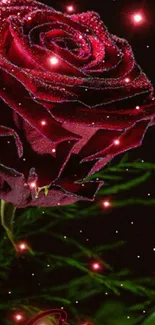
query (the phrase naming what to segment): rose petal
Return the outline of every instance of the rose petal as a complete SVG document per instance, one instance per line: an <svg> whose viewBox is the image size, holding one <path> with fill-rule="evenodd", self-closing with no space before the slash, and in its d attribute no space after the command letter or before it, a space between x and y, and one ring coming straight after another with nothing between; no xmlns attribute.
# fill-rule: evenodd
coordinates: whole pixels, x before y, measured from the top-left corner
<svg viewBox="0 0 155 325"><path fill-rule="evenodd" d="M150 122L150 120L144 120L137 122L135 125L128 129L118 138L119 142L119 143L117 146L114 141L111 144L111 145L99 152L88 157L83 159L82 162L90 161L90 160L104 157L108 155L113 156L120 153L136 147L141 145L145 134L149 126Z"/></svg>
<svg viewBox="0 0 155 325"><path fill-rule="evenodd" d="M23 146L19 136L15 131L16 130L0 125L0 137L3 136L12 136L16 139L15 140L16 145L19 158L21 158L23 154Z"/></svg>
<svg viewBox="0 0 155 325"><path fill-rule="evenodd" d="M57 180L56 185L59 185L63 191L67 194L73 195L72 194L79 197L79 200L82 199L93 201L96 193L100 188L103 184L103 182L89 182L81 184L73 183L67 179L68 180L64 180L62 179L58 181Z"/></svg>
<svg viewBox="0 0 155 325"><path fill-rule="evenodd" d="M146 117L146 118L155 115L155 106L151 104L142 106L138 111L135 106L139 104L136 102L133 112L133 108L129 109L125 109L125 101L124 104L124 110L120 110L118 115L115 107L115 111L112 106L110 111L110 106L104 106L97 108L90 109L76 102L72 102L72 115L69 108L69 106L65 103L59 104L55 104L52 108L51 113L54 118L58 121L62 123L64 122L71 123L71 125L81 125L94 126L98 128L112 130L123 130L128 127L132 126L136 121Z"/></svg>
<svg viewBox="0 0 155 325"><path fill-rule="evenodd" d="M5 90L0 93L2 99L11 107L21 116L25 119L44 136L51 140L53 142L59 142L71 139L77 139L77 137L61 127L61 125L53 119L49 112L34 100L30 96L24 87L14 77L3 71L3 76L1 73L1 81ZM42 128L41 122L42 120L46 120L47 126ZM13 89L11 88L13 84ZM14 90L15 87L16 93Z"/></svg>
<svg viewBox="0 0 155 325"><path fill-rule="evenodd" d="M3 181L1 186L0 187L0 198L6 201L11 202L16 206L20 206L21 202L22 204L27 201L26 200L29 194L29 190L24 187L24 183L25 181L23 175L13 169L10 169L1 164L0 165L0 178Z"/></svg>
<svg viewBox="0 0 155 325"><path fill-rule="evenodd" d="M12 8L17 6L18 7L22 7L22 8L26 6L27 7L29 7L29 10L33 10L35 7L39 9L44 9L49 8L48 6L37 1L33 0L4 0L6 1L1 1L0 3L0 7L4 7L7 10L11 8L12 10Z"/></svg>

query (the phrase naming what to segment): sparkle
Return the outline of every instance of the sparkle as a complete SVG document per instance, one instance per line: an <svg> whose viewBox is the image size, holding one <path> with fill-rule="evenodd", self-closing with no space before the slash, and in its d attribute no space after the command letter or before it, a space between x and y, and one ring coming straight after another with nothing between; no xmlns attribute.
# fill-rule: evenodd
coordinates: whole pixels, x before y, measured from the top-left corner
<svg viewBox="0 0 155 325"><path fill-rule="evenodd" d="M53 148L52 151L54 154L56 151L56 149Z"/></svg>
<svg viewBox="0 0 155 325"><path fill-rule="evenodd" d="M53 57L50 58L50 61L51 65L57 65L59 61L58 58L53 56Z"/></svg>
<svg viewBox="0 0 155 325"><path fill-rule="evenodd" d="M36 188L36 182L31 182L29 185L31 189Z"/></svg>
<svg viewBox="0 0 155 325"><path fill-rule="evenodd" d="M117 145L121 144L120 143L120 141L121 140L118 139L114 140L114 144Z"/></svg>
<svg viewBox="0 0 155 325"><path fill-rule="evenodd" d="M141 108L138 106L136 106L136 110L139 110Z"/></svg>
<svg viewBox="0 0 155 325"><path fill-rule="evenodd" d="M74 10L74 6L73 5L69 5L68 7L67 5L67 11L69 12L73 12Z"/></svg>
<svg viewBox="0 0 155 325"><path fill-rule="evenodd" d="M106 208L110 207L111 205L109 201L107 200L105 201L103 201L103 206Z"/></svg>
<svg viewBox="0 0 155 325"><path fill-rule="evenodd" d="M130 79L129 78L125 78L125 82L128 83L130 82Z"/></svg>
<svg viewBox="0 0 155 325"><path fill-rule="evenodd" d="M14 317L16 321L20 321L23 320L23 316L20 314L16 314Z"/></svg>
<svg viewBox="0 0 155 325"><path fill-rule="evenodd" d="M26 243L24 242L21 243L17 245L17 246L20 251L24 251L28 249L26 248L28 248Z"/></svg>
<svg viewBox="0 0 155 325"><path fill-rule="evenodd" d="M79 39L82 39L82 35L81 36L80 34Z"/></svg>
<svg viewBox="0 0 155 325"><path fill-rule="evenodd" d="M28 19L29 20L33 19L29 16Z"/></svg>
<svg viewBox="0 0 155 325"><path fill-rule="evenodd" d="M143 17L141 13L136 13L133 15L133 19L135 23L141 23L143 21Z"/></svg>
<svg viewBox="0 0 155 325"><path fill-rule="evenodd" d="M41 123L42 126L45 126L47 124L45 120L42 120Z"/></svg>
<svg viewBox="0 0 155 325"><path fill-rule="evenodd" d="M95 271L102 269L101 268L101 266L99 262L94 262L92 265L92 269Z"/></svg>

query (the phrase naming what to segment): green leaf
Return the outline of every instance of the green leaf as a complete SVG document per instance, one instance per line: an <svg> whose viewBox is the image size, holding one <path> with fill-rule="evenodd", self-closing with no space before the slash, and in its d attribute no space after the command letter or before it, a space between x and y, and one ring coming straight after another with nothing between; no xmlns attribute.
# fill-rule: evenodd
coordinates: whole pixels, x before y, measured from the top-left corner
<svg viewBox="0 0 155 325"><path fill-rule="evenodd" d="M16 209L16 208L12 203L1 200L0 213L1 219L1 223L5 230L9 239L16 250L17 250L17 248L13 238L13 223L15 215Z"/></svg>
<svg viewBox="0 0 155 325"><path fill-rule="evenodd" d="M119 166L123 165L124 163L128 161L129 153L128 155L128 151L126 154L124 154L118 165Z"/></svg>
<svg viewBox="0 0 155 325"><path fill-rule="evenodd" d="M119 184L112 186L111 186L107 188L102 187L102 189L98 192L101 194L113 194L117 193L121 191L128 190L146 181L150 176L150 172L146 172L145 174L135 179L133 179L125 183Z"/></svg>
<svg viewBox="0 0 155 325"><path fill-rule="evenodd" d="M155 325L155 312L149 316L150 317L146 319L142 324L143 325Z"/></svg>

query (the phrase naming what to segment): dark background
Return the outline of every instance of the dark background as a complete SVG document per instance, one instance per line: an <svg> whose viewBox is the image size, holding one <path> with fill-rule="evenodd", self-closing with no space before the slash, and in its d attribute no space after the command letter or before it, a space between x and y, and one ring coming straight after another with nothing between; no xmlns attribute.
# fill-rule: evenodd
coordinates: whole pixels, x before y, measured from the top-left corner
<svg viewBox="0 0 155 325"><path fill-rule="evenodd" d="M92 247L99 244L110 243L122 240L128 241L126 245L115 252L106 253L104 259L113 266L115 271L125 268L131 269L136 276L155 276L155 251L152 249L155 248L155 206L141 206L136 205L122 208L112 208L103 212L103 215L84 220L70 221L69 225L62 229L62 234L75 239L82 243L86 243L86 238L90 239L87 243L88 247ZM111 33L128 40L133 49L135 56L137 62L152 82L155 88L155 0L138 1L134 0L81 0L69 2L67 1L60 1L42 0L42 2L47 4L62 12L66 12L66 6L71 4L75 6L75 13L90 10L98 12ZM154 143L155 133L155 127L151 127L148 131L141 147L130 152L130 161L138 159L151 162L155 162L155 147ZM152 173L152 177L148 182L144 183L134 190L119 194L116 198L111 197L111 200L124 199L128 197L155 198L155 177ZM43 287L46 281L37 269L35 270L33 264L25 267L25 273L18 273L18 285L23 281L27 282L31 293L39 281ZM59 247L56 248L55 242L40 238L37 243L33 242L33 247L44 249L47 253L55 247L59 252ZM134 26L131 20L131 13L143 10L146 20L141 26ZM17 286L16 280L12 285L12 278L10 278L10 286ZM114 163L120 160L121 155L114 160ZM33 271L37 277L30 276ZM16 268L12 277L14 278L16 272ZM71 274L64 275L69 278ZM96 300L96 307L98 308L98 303ZM131 179L133 174L130 174Z"/></svg>

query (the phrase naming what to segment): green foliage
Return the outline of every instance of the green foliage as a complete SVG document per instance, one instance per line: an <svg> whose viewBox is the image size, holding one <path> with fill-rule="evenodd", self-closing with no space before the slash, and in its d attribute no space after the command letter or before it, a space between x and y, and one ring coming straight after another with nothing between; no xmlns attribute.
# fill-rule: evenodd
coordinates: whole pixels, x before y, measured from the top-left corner
<svg viewBox="0 0 155 325"><path fill-rule="evenodd" d="M122 200L115 198L121 191L130 193L130 189L137 188L143 183L148 181L155 169L155 164L137 161L130 163L128 160L128 155L125 155L119 163L114 165L111 163L100 172L94 176L105 181L105 185L99 191L96 201L81 208L81 202L67 206L62 207L44 208L31 208L18 210L14 223L14 239L16 243L24 239L30 241L36 242L38 237L43 238L47 237L49 242L54 239L66 252L69 246L71 252L70 256L57 252L56 247L47 252L30 248L24 258L24 263L33 264L35 268L44 274L47 280L44 285L39 288L34 288L33 294L28 292L24 282L20 287L17 283L13 285L12 295L8 298L10 270L14 264L21 269L23 268L23 259L16 252L14 248L10 243L5 233L3 231L0 240L0 311L4 312L9 310L13 311L17 309L25 310L29 317L39 312L44 308L59 308L63 305L68 312L69 316L68 324L74 324L74 318L80 319L79 310L79 306L72 303L78 299L82 305L92 300L101 299L101 303L97 311L92 315L92 311L85 309L85 317L91 319L94 324L99 325L155 325L155 319L154 314L149 318L143 322L144 317L143 310L150 310L155 301L155 281L151 278L135 278L129 270L121 270L116 273L112 266L103 258L105 252L116 251L126 244L124 241L97 246L90 249L85 245L81 244L73 238L64 238L60 230L73 220L84 220L87 218L94 218L105 213L98 202L106 196L116 195L113 203L113 209L123 206L140 204L147 205L155 205L155 199L144 199L140 197L133 198L132 196ZM88 262L90 259L99 260L103 268L103 272L97 273L91 271ZM140 297L142 301L135 305L122 303L123 294ZM2 323L8 325L12 324L11 320L5 316L1 316ZM68 271L71 273L70 279L63 281L64 273ZM13 219L11 218L11 226L5 220L5 225L12 231ZM57 273L60 274L60 283L54 280ZM50 268L46 267L50 264ZM107 303L107 296L109 300Z"/></svg>
<svg viewBox="0 0 155 325"><path fill-rule="evenodd" d="M4 228L7 234L7 235L15 249L16 249L16 247L13 238L13 223L15 215L15 213L16 209L12 203L6 202L3 200L1 200L0 205L0 210L1 224Z"/></svg>
<svg viewBox="0 0 155 325"><path fill-rule="evenodd" d="M143 323L142 325L154 325L155 323L155 312L149 316Z"/></svg>

